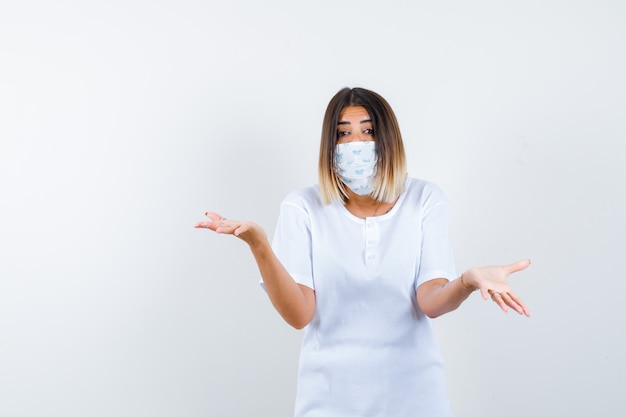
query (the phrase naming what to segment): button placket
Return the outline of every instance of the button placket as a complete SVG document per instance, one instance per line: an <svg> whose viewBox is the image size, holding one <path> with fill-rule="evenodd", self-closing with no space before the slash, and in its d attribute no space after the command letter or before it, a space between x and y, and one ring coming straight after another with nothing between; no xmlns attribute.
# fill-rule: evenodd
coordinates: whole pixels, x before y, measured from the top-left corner
<svg viewBox="0 0 626 417"><path fill-rule="evenodd" d="M379 224L372 219L366 219L365 232L365 259L366 265L371 266L375 265L378 261L377 256L377 249L379 237Z"/></svg>

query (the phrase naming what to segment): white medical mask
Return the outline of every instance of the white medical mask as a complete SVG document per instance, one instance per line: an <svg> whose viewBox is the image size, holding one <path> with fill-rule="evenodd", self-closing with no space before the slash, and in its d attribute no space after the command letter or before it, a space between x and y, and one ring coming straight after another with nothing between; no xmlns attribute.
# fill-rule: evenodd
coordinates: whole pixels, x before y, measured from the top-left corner
<svg viewBox="0 0 626 417"><path fill-rule="evenodd" d="M373 189L373 180L375 175L377 158L374 141L354 141L336 145L335 156L335 171L342 181L345 184L354 192L359 195L368 195L372 193Z"/></svg>

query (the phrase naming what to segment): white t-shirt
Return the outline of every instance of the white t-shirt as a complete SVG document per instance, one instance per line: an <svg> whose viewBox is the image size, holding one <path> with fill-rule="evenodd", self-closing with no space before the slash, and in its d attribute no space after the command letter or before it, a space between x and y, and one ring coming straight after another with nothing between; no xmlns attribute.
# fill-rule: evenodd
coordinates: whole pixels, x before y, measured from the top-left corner
<svg viewBox="0 0 626 417"><path fill-rule="evenodd" d="M296 281L315 290L316 306L314 317L305 330L300 358L295 417L451 417L441 355L428 318L421 311L416 302L415 290L421 283L434 278L455 279L453 258L448 236L448 207L444 196L434 184L420 180L409 178L404 192L390 211L384 215L362 219L351 214L339 201L325 206L321 201L318 186L313 186L293 192L283 201L272 247L280 260Z"/></svg>

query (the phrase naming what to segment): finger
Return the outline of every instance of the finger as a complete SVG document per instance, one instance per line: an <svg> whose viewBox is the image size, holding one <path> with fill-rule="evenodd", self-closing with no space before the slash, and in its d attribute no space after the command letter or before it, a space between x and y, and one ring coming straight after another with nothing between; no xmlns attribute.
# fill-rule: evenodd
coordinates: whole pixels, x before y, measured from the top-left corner
<svg viewBox="0 0 626 417"><path fill-rule="evenodd" d="M528 309L522 301L513 293L511 292L507 294L511 299L513 301L520 307L521 311L517 310L520 314L523 314L530 318L530 314Z"/></svg>
<svg viewBox="0 0 626 417"><path fill-rule="evenodd" d="M508 274L510 274L521 271L525 269L530 265L531 261L528 259L524 260L522 260L506 266L504 267Z"/></svg>
<svg viewBox="0 0 626 417"><path fill-rule="evenodd" d="M211 227L210 226L214 223L210 222L199 222L193 227L198 228L204 228L211 229Z"/></svg>
<svg viewBox="0 0 626 417"><path fill-rule="evenodd" d="M217 233L222 234L236 234L234 233L240 225L239 223L231 221L227 221L221 220L215 230Z"/></svg>
<svg viewBox="0 0 626 417"><path fill-rule="evenodd" d="M211 219L213 221L221 221L226 219L224 218L220 215L218 213L212 212L207 211L206 213L205 211L205 215Z"/></svg>
<svg viewBox="0 0 626 417"><path fill-rule="evenodd" d="M486 288L481 288L480 291L481 295L484 300L488 300L491 293L491 290L487 290Z"/></svg>
<svg viewBox="0 0 626 417"><path fill-rule="evenodd" d="M245 223L242 223L244 224L240 224L234 231L233 234L238 237L239 236L243 233L244 233L250 230L250 225Z"/></svg>
<svg viewBox="0 0 626 417"><path fill-rule="evenodd" d="M510 293L500 293L500 295L502 299L505 304L513 309L519 314L524 314L524 311L521 305L512 297Z"/></svg>
<svg viewBox="0 0 626 417"><path fill-rule="evenodd" d="M497 292L492 292L491 295L492 300L506 313L508 312L508 307L506 303L504 301L501 294Z"/></svg>

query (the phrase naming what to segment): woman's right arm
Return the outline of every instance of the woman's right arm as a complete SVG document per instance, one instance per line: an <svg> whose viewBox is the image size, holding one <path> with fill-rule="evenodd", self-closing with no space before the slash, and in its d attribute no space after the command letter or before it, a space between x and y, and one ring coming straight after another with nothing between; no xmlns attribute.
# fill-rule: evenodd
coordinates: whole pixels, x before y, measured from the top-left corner
<svg viewBox="0 0 626 417"><path fill-rule="evenodd" d="M249 246L261 274L266 291L273 305L286 322L295 328L300 329L304 327L312 320L315 310L315 294L313 289L297 283L291 276L276 256L270 244L264 229L253 222L228 220L216 213L208 212L205 214L212 220L197 223L195 228L206 228L214 231L219 234L231 234L246 242Z"/></svg>

